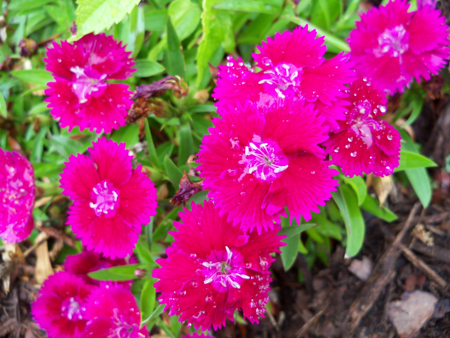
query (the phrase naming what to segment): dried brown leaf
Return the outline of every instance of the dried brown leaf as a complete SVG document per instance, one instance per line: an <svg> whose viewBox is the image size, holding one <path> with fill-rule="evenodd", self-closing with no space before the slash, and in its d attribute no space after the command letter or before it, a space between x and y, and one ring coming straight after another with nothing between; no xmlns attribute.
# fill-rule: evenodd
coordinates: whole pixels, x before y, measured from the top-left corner
<svg viewBox="0 0 450 338"><path fill-rule="evenodd" d="M170 201L173 205L178 206L184 205L189 199L192 196L198 192L202 191L201 183L198 182L196 183L190 181L186 171L185 171L180 181L179 189L172 199Z"/></svg>

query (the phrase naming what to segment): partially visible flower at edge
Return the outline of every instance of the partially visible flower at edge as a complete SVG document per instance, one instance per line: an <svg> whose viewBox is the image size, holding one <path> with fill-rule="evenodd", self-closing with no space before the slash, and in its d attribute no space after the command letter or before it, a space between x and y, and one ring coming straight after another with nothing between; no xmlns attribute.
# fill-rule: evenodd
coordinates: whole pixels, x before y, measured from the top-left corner
<svg viewBox="0 0 450 338"><path fill-rule="evenodd" d="M409 85L414 77L419 84L421 77L428 81L431 77L430 73L436 75L446 64L445 60L449 58L448 37L446 20L440 11L426 5L413 12L408 12L410 4L403 0L388 1L386 6L375 7L361 15L361 20L356 23L356 29L351 31L348 40L351 50L351 59L355 64L355 68L360 74L364 74L378 89L393 94L398 91L403 92L404 88Z"/></svg>
<svg viewBox="0 0 450 338"><path fill-rule="evenodd" d="M340 166L343 173L351 178L355 175L360 176L364 173L372 173L376 176L383 176L390 175L399 164L400 143L401 137L399 132L387 122L379 118L386 112L387 99L384 92L375 89L366 78L361 78L350 85L350 97L351 103L348 107L347 118L345 122L340 122L340 131L332 135L324 144L334 163Z"/></svg>
<svg viewBox="0 0 450 338"><path fill-rule="evenodd" d="M128 85L108 82L110 80L123 80L130 76L135 69L131 68L134 64L129 52L125 52L125 47L111 37L104 34L95 35L91 33L71 44L63 40L60 45L53 41L52 48L47 48L46 68L55 77L55 82L48 83L49 88L44 93L49 96L45 101L49 103L53 117L59 120L61 127L68 127L70 132L72 128L79 126L80 130L87 128L91 131L108 133L126 124L127 111L133 103L130 99L132 92L128 90Z"/></svg>
<svg viewBox="0 0 450 338"><path fill-rule="evenodd" d="M80 334L85 332L87 318L85 305L89 295L92 291L92 287L79 278L66 272L58 272L47 279L42 286L37 299L31 305L31 312L34 319L39 326L46 331L50 338L77 338L82 336Z"/></svg>
<svg viewBox="0 0 450 338"><path fill-rule="evenodd" d="M221 217L211 201L205 201L203 206L191 203L192 211L186 209L179 215L183 223L173 222L177 231L170 231L175 240L167 250L167 258L156 260L161 267L153 271L153 277L160 279L154 285L157 292L161 292L160 303L166 305L165 309L169 311L169 315L179 315L179 322L186 321L196 328L208 329L212 326L217 329L224 325L227 318L233 321L235 309L242 309L244 317L256 324L259 316L263 316L269 298L267 294L271 281L269 268L274 259L271 254L280 250L282 236L276 236L281 226L275 226L273 230L265 232L259 235L255 232L248 234L227 222L225 217Z"/></svg>
<svg viewBox="0 0 450 338"><path fill-rule="evenodd" d="M193 333L191 334L182 336L182 338L214 338L213 336L202 334Z"/></svg>
<svg viewBox="0 0 450 338"><path fill-rule="evenodd" d="M14 151L10 152L5 150L0 149L0 237L8 243L13 243L21 241L27 238L34 228L34 221L32 215L35 198L35 189L34 170L31 164L25 157Z"/></svg>
<svg viewBox="0 0 450 338"><path fill-rule="evenodd" d="M70 206L67 224L72 226L73 231L82 241L87 250L94 251L112 259L125 257L131 253L138 239L142 224L147 224L156 213L157 202L156 189L153 183L141 170L141 165L133 170L131 159L124 143L118 144L102 136L89 150L90 157L82 154L70 156L61 176L60 183L63 193L75 202Z"/></svg>

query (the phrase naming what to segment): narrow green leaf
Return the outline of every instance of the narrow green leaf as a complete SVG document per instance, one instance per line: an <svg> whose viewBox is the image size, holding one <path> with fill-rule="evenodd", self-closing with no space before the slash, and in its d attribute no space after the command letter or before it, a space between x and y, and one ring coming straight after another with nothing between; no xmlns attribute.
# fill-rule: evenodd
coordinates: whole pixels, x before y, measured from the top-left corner
<svg viewBox="0 0 450 338"><path fill-rule="evenodd" d="M347 242L346 255L350 257L357 255L363 245L365 230L365 223L358 205L356 195L352 188L348 185L343 184L338 187L338 191L333 192L333 197L341 212L345 222L347 233Z"/></svg>
<svg viewBox="0 0 450 338"><path fill-rule="evenodd" d="M25 11L37 8L40 8L49 3L53 2L55 0L18 0L14 1L11 1L9 5L8 6L8 10L11 11Z"/></svg>
<svg viewBox="0 0 450 338"><path fill-rule="evenodd" d="M182 176L182 172L176 166L171 159L167 156L166 156L164 161L166 172L167 175L172 182L176 190L178 190L179 184L180 181Z"/></svg>
<svg viewBox="0 0 450 338"><path fill-rule="evenodd" d="M3 116L5 119L7 116L7 105L4 97L2 93L0 93L0 116Z"/></svg>
<svg viewBox="0 0 450 338"><path fill-rule="evenodd" d="M171 21L170 16L167 22L167 70L168 74L174 76L178 75L182 78L185 78L185 70L184 59L180 42L176 32Z"/></svg>
<svg viewBox="0 0 450 338"><path fill-rule="evenodd" d="M162 166L157 155L150 128L149 129L149 124L147 119L145 119L145 135L147 143L149 154L150 161L151 161L154 166L162 170Z"/></svg>
<svg viewBox="0 0 450 338"><path fill-rule="evenodd" d="M282 261L285 271L287 271L291 268L294 263L299 251L300 239L300 235L298 234L293 236L287 237L282 240L287 245L282 247L281 248L281 257Z"/></svg>
<svg viewBox="0 0 450 338"><path fill-rule="evenodd" d="M156 291L153 285L155 281L152 277L151 279L146 280L146 281L142 290L140 298L141 309L141 318L147 318L151 315L154 310L156 303Z"/></svg>
<svg viewBox="0 0 450 338"><path fill-rule="evenodd" d="M152 256L149 248L146 242L142 236L141 235L136 245L136 250L141 263L144 263L150 266L156 266L156 264Z"/></svg>
<svg viewBox="0 0 450 338"><path fill-rule="evenodd" d="M314 2L314 6L311 13L311 23L317 26L326 30L326 31L330 31L331 25L334 20L339 16L342 9L341 0L317 0Z"/></svg>
<svg viewBox="0 0 450 338"><path fill-rule="evenodd" d="M48 126L42 126L38 133L37 134L34 140L33 148L31 154L31 161L36 162L41 162L41 160L43 152L44 142L44 138L46 137L48 130Z"/></svg>
<svg viewBox="0 0 450 338"><path fill-rule="evenodd" d="M132 149L139 141L139 124L132 124L122 127L114 132L111 137L111 139L118 143L126 142L126 148L128 149Z"/></svg>
<svg viewBox="0 0 450 338"><path fill-rule="evenodd" d="M141 328L146 324L152 320L156 318L164 312L164 308L165 306L164 304L160 304L149 317L142 321L140 326Z"/></svg>
<svg viewBox="0 0 450 338"><path fill-rule="evenodd" d="M256 13L275 14L280 13L282 9L280 6L275 5L267 3L260 1L248 0L244 1L236 0L228 0L219 3L213 6L214 9L222 10L226 10L240 12Z"/></svg>
<svg viewBox="0 0 450 338"><path fill-rule="evenodd" d="M147 77L154 76L154 75L162 73L165 69L163 66L156 62L148 60L135 60L135 66L137 70L133 75L137 77Z"/></svg>
<svg viewBox="0 0 450 338"><path fill-rule="evenodd" d="M358 205L361 205L365 199L367 194L367 189L366 184L363 178L359 176L355 176L351 178L344 177L343 180L352 187L357 195L358 199Z"/></svg>
<svg viewBox="0 0 450 338"><path fill-rule="evenodd" d="M191 129L190 124L186 123L181 126L179 130L180 140L178 158L178 165L180 166L186 163L189 157L190 156L194 154L194 149Z"/></svg>
<svg viewBox="0 0 450 338"><path fill-rule="evenodd" d="M123 19L125 15L131 12L135 6L139 4L140 0L77 0L78 6L76 11L77 17L77 39L91 32L99 33L110 28L114 23L118 23Z"/></svg>
<svg viewBox="0 0 450 338"><path fill-rule="evenodd" d="M151 217L151 221L149 222L145 228L145 232L147 237L147 244L150 251L151 251L153 242L153 233L154 223L155 217Z"/></svg>
<svg viewBox="0 0 450 338"><path fill-rule="evenodd" d="M114 281L123 281L136 279L135 270L139 268L140 264L133 264L131 265L127 265L111 267L112 268L98 270L87 274L92 278L103 281L111 280Z"/></svg>
<svg viewBox="0 0 450 338"><path fill-rule="evenodd" d="M54 79L50 72L49 72L45 70L36 70L32 69L34 70L23 70L11 71L11 75L12 75L17 78L28 83L36 84L41 85L47 85L47 83L53 81Z"/></svg>
<svg viewBox="0 0 450 338"><path fill-rule="evenodd" d="M374 215L388 222L392 222L396 220L398 218L397 217L394 213L384 206L380 208L380 205L378 200L369 195L367 195L364 201L361 205L361 208Z"/></svg>
<svg viewBox="0 0 450 338"><path fill-rule="evenodd" d="M134 58L138 54L143 44L145 31L144 12L144 6L135 6L130 15L129 27L130 35L128 39L127 49L133 52Z"/></svg>
<svg viewBox="0 0 450 338"><path fill-rule="evenodd" d="M411 169L431 167L435 167L438 165L433 161L426 157L419 154L418 153L405 150L400 150L400 162L399 166L395 170L395 172Z"/></svg>
<svg viewBox="0 0 450 338"><path fill-rule="evenodd" d="M310 228L317 226L317 224L311 223L303 223L305 224L301 224L298 226L296 225L283 227L279 232L278 235L286 235L287 237L291 237L301 233L305 231Z"/></svg>

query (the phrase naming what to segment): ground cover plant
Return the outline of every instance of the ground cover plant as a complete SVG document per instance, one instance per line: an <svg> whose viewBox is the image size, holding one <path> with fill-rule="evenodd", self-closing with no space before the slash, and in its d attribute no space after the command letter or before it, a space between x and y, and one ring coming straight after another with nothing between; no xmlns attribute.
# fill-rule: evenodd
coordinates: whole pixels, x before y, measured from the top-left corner
<svg viewBox="0 0 450 338"><path fill-rule="evenodd" d="M336 258L349 261L370 249L371 224L379 221L388 241L393 235L385 224L408 218L394 243L398 246L419 208L427 209L440 196L443 213L448 206L450 143L444 131L440 152L421 153L420 134L427 106L442 112L449 90L449 38L446 3L433 1L291 0L158 0L142 1L95 0L17 0L0 2L3 14L0 26L0 230L2 262L0 337L117 337L121 338L237 336L241 337L342 336L350 337L378 297L354 315L333 332L307 332L331 304L323 301L315 316L300 315L304 324L292 332L280 289L287 285L305 285L310 297L314 294L311 271L335 266ZM415 266L446 291L439 276L423 262ZM397 246L380 259L380 266L396 263L400 250ZM394 309L388 317L401 337L414 336L428 318L413 332L400 331ZM393 202L395 190L408 197L403 210ZM418 259L404 251L412 262Z"/></svg>

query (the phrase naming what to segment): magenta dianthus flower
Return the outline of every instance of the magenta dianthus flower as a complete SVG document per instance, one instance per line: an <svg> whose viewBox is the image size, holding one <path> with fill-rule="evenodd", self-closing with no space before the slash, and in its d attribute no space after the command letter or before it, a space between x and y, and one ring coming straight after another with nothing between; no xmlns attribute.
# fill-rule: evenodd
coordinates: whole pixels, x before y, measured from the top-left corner
<svg viewBox="0 0 450 338"><path fill-rule="evenodd" d="M126 124L127 111L133 103L130 99L131 93L128 89L128 85L107 82L111 80L123 80L130 76L135 69L131 68L134 64L130 56L131 52L126 52L124 47L110 36L103 34L95 35L91 33L85 36L71 44L63 40L59 46L55 41L47 51L46 68L54 75L55 81L48 83L49 88L44 93L50 96L45 100L49 103L53 117L58 119L62 127L68 127L69 131L78 125L81 130L88 128L92 132L95 128L96 133L101 133L102 128L106 134Z"/></svg>
<svg viewBox="0 0 450 338"><path fill-rule="evenodd" d="M138 239L142 224L147 224L156 213L156 190L153 183L141 170L141 165L133 170L130 156L125 148L125 143L118 144L103 137L89 149L90 157L82 154L70 156L61 176L60 184L63 189L63 193L74 201L69 211L68 224L72 226L73 231L82 241L87 250L94 251L112 259L125 257L131 253Z"/></svg>
<svg viewBox="0 0 450 338"><path fill-rule="evenodd" d="M387 122L378 118L387 111L385 93L376 89L365 78L356 80L350 87L350 96L351 104L348 108L346 122L340 122L340 131L332 136L325 143L327 152L331 155L333 163L339 165L346 176L352 176L372 173L376 176L390 175L399 164L399 157L401 136L399 132Z"/></svg>
<svg viewBox="0 0 450 338"><path fill-rule="evenodd" d="M95 252L85 250L81 253L67 256L67 257L63 266L66 271L79 277L86 281L89 284L99 286L101 282L88 276L89 273L91 272L116 266L121 266L129 264L134 264L138 262L134 256L132 255L128 261L122 258L114 259L107 258L100 254ZM124 281L117 283L120 285L130 290L133 282L131 279L130 281Z"/></svg>
<svg viewBox="0 0 450 338"><path fill-rule="evenodd" d="M149 337L146 325L140 330L141 315L134 296L130 291L110 284L106 284L91 293L86 305L86 313L90 319L87 323L84 337L107 338L145 338Z"/></svg>
<svg viewBox="0 0 450 338"><path fill-rule="evenodd" d="M84 333L87 319L86 308L85 308L87 300L92 288L81 279L66 272L58 272L50 277L45 281L35 302L31 304L32 309L31 312L36 322L41 328L45 330L50 338L74 338L83 337L80 334Z"/></svg>
<svg viewBox="0 0 450 338"><path fill-rule="evenodd" d="M238 101L242 106L248 100L261 106L267 106L276 101L282 101L289 97L300 99L316 103L316 107L333 129L337 127L336 121L345 119L343 106L344 103L346 85L355 79L355 75L351 63L347 62L348 55L340 54L328 60L323 57L326 51L323 37L316 38L316 31L308 32L308 26L297 28L292 32L277 33L274 38L269 38L258 47L260 54L253 54L256 64L262 71L256 73L244 65L240 58L237 62L229 56L227 66L220 66L219 78L213 96L220 101L216 103L219 108L230 104L235 106ZM219 109L220 114L226 113Z"/></svg>
<svg viewBox="0 0 450 338"><path fill-rule="evenodd" d="M239 106L235 109L230 106L221 119L217 118L213 119L215 127L209 129L211 134L204 137L199 154L200 174L204 178L203 185L205 189L210 189L209 196L213 198L222 215L228 215L228 220L235 225L240 224L242 229L251 231L256 228L258 232L273 227L273 222L280 223L280 216L286 216L284 207L288 207L291 218L303 216L308 221L311 217L310 211L319 212L318 205L322 205L331 197L331 193L339 182L331 177L337 174L336 170L328 168L328 162L322 160L326 153L317 145L328 139L328 128L323 126L324 116L318 116L312 104L287 98L282 102L273 104L267 108L258 108L256 104L247 103L243 108Z"/></svg>
<svg viewBox="0 0 450 338"><path fill-rule="evenodd" d="M35 190L34 171L32 166L28 160L17 152L11 152L0 149L0 237L8 243L12 243L22 241L28 237L34 227L34 223L32 213L35 197Z"/></svg>
<svg viewBox="0 0 450 338"><path fill-rule="evenodd" d="M275 226L273 230L258 234L254 232L248 235L238 227L233 227L224 217L219 215L212 202L206 200L203 206L192 203L192 211L185 210L179 215L183 223L173 222L178 231L170 232L175 240L172 246L167 249L167 259L160 259L156 262L162 267L153 271L153 277L160 279L155 285L157 292L161 292L160 303L166 304L166 310L170 309L169 315L180 315L180 322L187 321L196 328L208 329L212 326L216 329L224 325L227 318L234 320L233 314L236 309L242 309L244 317L253 323L258 323L258 316L263 316L266 304L269 300L267 294L271 280L269 266L274 260L270 253L279 252L282 236L276 236L281 226Z"/></svg>
<svg viewBox="0 0 450 338"><path fill-rule="evenodd" d="M427 5L422 7L416 11L408 13L409 3L402 0L390 1L387 5L372 9L366 13L361 15L361 20L356 23L356 28L351 32L348 40L351 50L352 59L355 63L355 68L370 79L375 86L392 94L397 91L402 92L414 77L418 83L421 77L428 81L431 77L430 73L437 74L444 65L449 53L447 36L448 37L446 21L439 11Z"/></svg>

